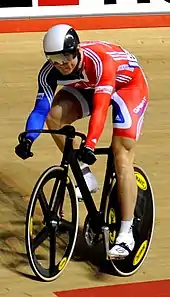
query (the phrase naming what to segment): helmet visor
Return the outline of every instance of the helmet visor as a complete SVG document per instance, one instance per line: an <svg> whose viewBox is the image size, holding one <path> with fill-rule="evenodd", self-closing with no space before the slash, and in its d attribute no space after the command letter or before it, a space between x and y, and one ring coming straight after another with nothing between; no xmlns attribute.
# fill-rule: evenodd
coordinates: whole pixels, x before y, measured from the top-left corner
<svg viewBox="0 0 170 297"><path fill-rule="evenodd" d="M62 64L66 63L70 61L74 58L72 53L61 53L57 54L48 54L46 55L47 59L51 61L54 65L54 63Z"/></svg>

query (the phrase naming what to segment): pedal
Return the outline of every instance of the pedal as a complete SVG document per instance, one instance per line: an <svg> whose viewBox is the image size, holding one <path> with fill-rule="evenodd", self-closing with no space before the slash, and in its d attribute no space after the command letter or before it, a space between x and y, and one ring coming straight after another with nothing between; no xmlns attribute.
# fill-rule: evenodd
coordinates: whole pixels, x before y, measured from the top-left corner
<svg viewBox="0 0 170 297"><path fill-rule="evenodd" d="M108 258L109 260L120 261L125 259L127 257L112 257L108 256Z"/></svg>
<svg viewBox="0 0 170 297"><path fill-rule="evenodd" d="M105 247L106 255L106 259L109 260L109 227L105 226L104 227L103 225L102 230L104 234L104 239Z"/></svg>

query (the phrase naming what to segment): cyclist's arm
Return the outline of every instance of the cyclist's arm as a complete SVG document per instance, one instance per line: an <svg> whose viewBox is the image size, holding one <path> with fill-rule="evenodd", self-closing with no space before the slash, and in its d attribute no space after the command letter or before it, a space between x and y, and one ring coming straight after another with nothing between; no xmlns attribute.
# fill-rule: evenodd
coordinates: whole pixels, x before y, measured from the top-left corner
<svg viewBox="0 0 170 297"><path fill-rule="evenodd" d="M103 73L100 81L98 85L96 86L94 95L93 100L93 109L89 124L87 137L85 145L90 148L94 149L97 142L103 130L105 123L109 106L110 104L111 96L114 90L115 85L116 67L114 62L109 56L109 61L106 62L106 67L103 67Z"/></svg>
<svg viewBox="0 0 170 297"><path fill-rule="evenodd" d="M48 114L51 108L51 106L54 96L55 91L57 87L57 83L51 80L51 70L50 65L46 63L45 66L41 70L38 76L38 92L34 108L30 114L26 122L26 130L37 129L42 129L44 126L45 121ZM33 142L39 135L39 133L27 133L27 138L31 139Z"/></svg>

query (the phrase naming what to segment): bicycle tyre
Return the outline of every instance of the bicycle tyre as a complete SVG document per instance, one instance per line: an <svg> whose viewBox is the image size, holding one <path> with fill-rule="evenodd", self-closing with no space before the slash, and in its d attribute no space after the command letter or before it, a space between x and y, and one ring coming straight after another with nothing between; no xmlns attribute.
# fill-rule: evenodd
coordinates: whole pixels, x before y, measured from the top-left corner
<svg viewBox="0 0 170 297"><path fill-rule="evenodd" d="M129 256L124 259L120 260L110 260L112 266L118 275L123 276L129 276L137 272L143 263L149 251L152 240L154 228L155 220L155 206L153 190L149 179L147 175L143 169L139 166L135 164L134 167L134 175L135 173L138 189L138 194L134 214L133 232L135 240L135 248ZM116 178L111 192L108 197L108 201L106 205L105 217L107 225L112 225L112 229L110 234L109 241L110 248L114 245L116 237L119 231L121 219L119 201L118 203L117 195ZM112 218L112 223L110 224L111 216Z"/></svg>
<svg viewBox="0 0 170 297"><path fill-rule="evenodd" d="M36 204L38 202L43 199L39 197L41 197L40 192L47 183L53 178L55 178L61 181L63 176L64 168L56 166L52 166L43 172L37 181L34 187L28 204L26 217L25 236L26 249L29 263L33 271L37 278L43 281L53 281L63 272L67 265L71 257L76 243L78 228L78 220L79 216L78 207L78 202L73 185L71 179L67 175L67 181L66 186L68 193L71 205L72 211L71 231L68 231L69 237L69 242L67 247L61 260L57 263L51 272L50 267L47 269L42 266L35 255L33 244L32 232L33 224L32 220ZM45 203L41 201L40 205L44 207ZM56 234L53 232L54 239ZM46 226L49 232L48 226ZM48 237L50 233L48 233ZM61 224L62 226L62 219Z"/></svg>

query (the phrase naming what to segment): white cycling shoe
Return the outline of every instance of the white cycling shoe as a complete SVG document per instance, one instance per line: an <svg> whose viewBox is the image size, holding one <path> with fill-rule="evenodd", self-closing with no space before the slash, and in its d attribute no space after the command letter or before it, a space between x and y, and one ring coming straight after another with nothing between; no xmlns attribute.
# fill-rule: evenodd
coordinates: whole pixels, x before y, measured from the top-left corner
<svg viewBox="0 0 170 297"><path fill-rule="evenodd" d="M128 256L133 251L135 244L135 243L132 230L131 229L129 233L119 233L118 238L117 236L115 244L109 251L109 255L108 255L110 259L122 259Z"/></svg>
<svg viewBox="0 0 170 297"><path fill-rule="evenodd" d="M90 192L93 193L97 192L98 188L98 184L95 177L88 166L85 166L82 170L83 175L87 185ZM76 194L77 198L81 200L82 199L83 199L82 195L78 186L76 186L75 189Z"/></svg>

